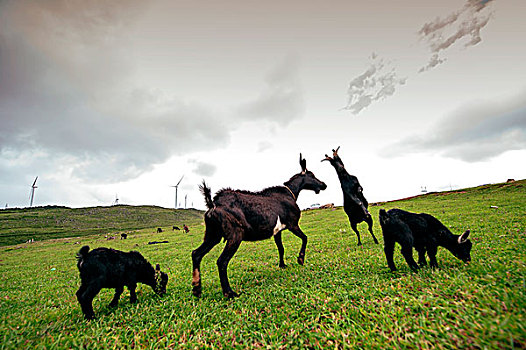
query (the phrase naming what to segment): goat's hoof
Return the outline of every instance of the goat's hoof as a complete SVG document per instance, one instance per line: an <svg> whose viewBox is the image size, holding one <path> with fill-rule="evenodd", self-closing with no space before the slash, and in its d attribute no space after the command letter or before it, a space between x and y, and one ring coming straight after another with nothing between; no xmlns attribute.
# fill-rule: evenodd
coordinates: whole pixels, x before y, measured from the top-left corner
<svg viewBox="0 0 526 350"><path fill-rule="evenodd" d="M304 257L298 257L297 260L298 264L300 265L304 265Z"/></svg>
<svg viewBox="0 0 526 350"><path fill-rule="evenodd" d="M357 246L362 246L362 243L360 242L358 242Z"/></svg>
<svg viewBox="0 0 526 350"><path fill-rule="evenodd" d="M194 287L192 291L192 294L196 297L200 298L202 294L202 290L201 287Z"/></svg>
<svg viewBox="0 0 526 350"><path fill-rule="evenodd" d="M224 296L229 299L234 299L232 298L240 297L238 296L240 295L235 292L231 290L227 292L224 292Z"/></svg>
<svg viewBox="0 0 526 350"><path fill-rule="evenodd" d="M94 314L88 314L83 317L88 321L92 320L96 317L95 316Z"/></svg>
<svg viewBox="0 0 526 350"><path fill-rule="evenodd" d="M376 239L374 240L375 244L379 244L378 240Z"/></svg>
<svg viewBox="0 0 526 350"><path fill-rule="evenodd" d="M289 267L285 264L281 264L280 263L279 268L283 269Z"/></svg>

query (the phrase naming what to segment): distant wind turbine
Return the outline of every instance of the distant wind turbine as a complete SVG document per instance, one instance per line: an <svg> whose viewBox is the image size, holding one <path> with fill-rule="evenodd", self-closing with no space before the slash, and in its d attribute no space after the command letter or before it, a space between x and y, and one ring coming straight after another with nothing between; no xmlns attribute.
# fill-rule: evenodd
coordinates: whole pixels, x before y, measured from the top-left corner
<svg viewBox="0 0 526 350"><path fill-rule="evenodd" d="M34 198L34 193L36 188L39 188L36 185L36 184L38 177L37 175L31 187L30 205L30 207L32 207Z"/></svg>
<svg viewBox="0 0 526 350"><path fill-rule="evenodd" d="M112 204L113 205L118 205L119 199L118 200L118 196L116 193L115 200Z"/></svg>
<svg viewBox="0 0 526 350"><path fill-rule="evenodd" d="M177 209L178 205L178 187L184 177L184 174L179 181L175 186L169 186L171 187L175 187L175 209Z"/></svg>

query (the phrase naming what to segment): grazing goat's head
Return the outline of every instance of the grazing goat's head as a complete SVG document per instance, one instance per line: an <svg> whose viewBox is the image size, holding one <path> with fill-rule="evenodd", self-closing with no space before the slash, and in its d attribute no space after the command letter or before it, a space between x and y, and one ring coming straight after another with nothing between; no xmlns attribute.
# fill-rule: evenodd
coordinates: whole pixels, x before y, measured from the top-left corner
<svg viewBox="0 0 526 350"><path fill-rule="evenodd" d="M458 236L457 242L456 242L454 247L451 250L454 256L455 256L459 259L465 262L467 262L471 261L471 259L470 252L472 248L472 244L468 237L470 233L470 230L466 230L462 235Z"/></svg>
<svg viewBox="0 0 526 350"><path fill-rule="evenodd" d="M324 190L328 187L325 183L316 178L316 177L311 171L307 170L306 161L302 156L300 152L300 158L299 162L302 170L301 172L293 176L290 180L285 183L285 185L292 183L292 182L297 183L299 188L302 189L312 190L317 194L322 190Z"/></svg>
<svg viewBox="0 0 526 350"><path fill-rule="evenodd" d="M160 266L161 265L157 264L155 270L155 285L154 290L157 294L163 296L166 292L166 288L168 280L168 275L160 270Z"/></svg>

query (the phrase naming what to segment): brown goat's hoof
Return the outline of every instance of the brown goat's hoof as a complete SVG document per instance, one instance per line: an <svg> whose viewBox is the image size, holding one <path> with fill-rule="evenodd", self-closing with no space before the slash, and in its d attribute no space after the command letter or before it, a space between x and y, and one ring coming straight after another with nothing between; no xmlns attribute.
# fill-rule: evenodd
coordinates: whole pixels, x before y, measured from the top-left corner
<svg viewBox="0 0 526 350"><path fill-rule="evenodd" d="M297 260L298 264L300 265L304 265L304 258L302 257L298 257Z"/></svg>
<svg viewBox="0 0 526 350"><path fill-rule="evenodd" d="M202 294L202 290L200 286L195 286L192 291L192 294L196 297L200 298Z"/></svg>

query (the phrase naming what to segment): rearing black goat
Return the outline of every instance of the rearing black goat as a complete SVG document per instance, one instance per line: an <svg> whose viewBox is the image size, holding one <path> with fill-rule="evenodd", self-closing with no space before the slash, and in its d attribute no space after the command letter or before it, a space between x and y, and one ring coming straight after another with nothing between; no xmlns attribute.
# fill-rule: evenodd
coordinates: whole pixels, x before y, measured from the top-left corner
<svg viewBox="0 0 526 350"><path fill-rule="evenodd" d="M211 191L204 181L200 187L206 201L207 211L204 216L206 227L203 243L192 252L193 270L193 277L192 282L194 295L200 297L202 292L200 270L200 264L203 257L224 238L226 241L226 245L217 262L222 290L225 297L230 298L239 296L231 288L228 280L227 271L228 264L238 249L242 241L258 241L274 237L279 253L279 267L286 267L283 256L284 252L281 235L282 230L287 229L302 240L302 245L297 260L300 265L304 264L307 236L303 233L298 224L301 213L296 201L301 190L305 189L314 191L318 193L327 188L326 184L316 178L314 174L306 169L306 160L300 155L300 163L302 171L292 177L281 186L267 188L260 192L255 193L246 191L227 189L220 190L212 200Z"/></svg>
<svg viewBox="0 0 526 350"><path fill-rule="evenodd" d="M364 220L368 225L368 229L377 245L378 241L373 232L372 228L373 222L372 217L368 210L368 203L363 194L363 190L357 178L347 172L341 159L338 154L339 146L335 151L333 148L333 157L326 156L322 161L329 161L336 171L341 184L344 198L344 210L349 219L351 227L356 234L358 239L358 245L362 245L359 232L356 225Z"/></svg>

